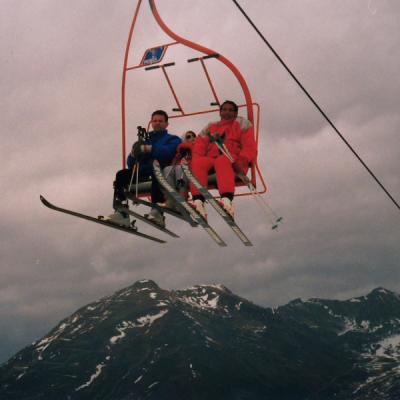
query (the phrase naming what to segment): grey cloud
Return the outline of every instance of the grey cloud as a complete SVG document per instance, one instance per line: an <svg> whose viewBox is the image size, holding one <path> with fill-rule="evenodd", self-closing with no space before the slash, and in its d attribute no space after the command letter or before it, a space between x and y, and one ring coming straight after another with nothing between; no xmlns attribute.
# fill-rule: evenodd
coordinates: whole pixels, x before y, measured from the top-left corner
<svg viewBox="0 0 400 400"><path fill-rule="evenodd" d="M210 211L210 221L230 245L225 252L215 246L203 232L168 218L168 227L182 236L163 246L151 246L147 242L45 209L38 200L40 192L57 204L95 215L111 211L112 180L120 164L120 82L125 42L134 5L127 0L112 4L106 1L65 3L42 0L14 2L5 0L0 5L0 23L5 34L0 37L3 61L0 106L5 110L2 125L2 194L0 304L1 360L47 332L58 321L81 306L145 277L156 281L162 288L177 289L200 283L222 283L236 293L262 305L276 306L296 297L346 298L362 294L379 285L399 292L399 227L398 212L296 87L233 5L226 2L160 1L160 14L177 32L224 54L236 64L245 76L254 97L262 106L260 161L270 191L264 198L286 219L279 232L272 232L253 199L236 199L237 220L256 245L251 249L244 248L226 226ZM400 7L396 1L369 2L301 1L244 1L239 2L309 90L399 200L400 196L398 98L400 93L398 35ZM161 99L155 74L129 79L128 146L134 138L136 125L145 124L153 108L170 108L174 101L168 93ZM185 76L182 62L170 76L181 81L179 89L188 103L192 96L201 105L211 96L204 87L198 90L191 80L195 73ZM215 82L223 98L238 98L238 86L223 76ZM180 133L187 125L171 120L170 131ZM196 130L206 122L207 117L190 122ZM138 31L137 39L143 48L146 31ZM218 75L224 70L210 63L210 70Z"/></svg>

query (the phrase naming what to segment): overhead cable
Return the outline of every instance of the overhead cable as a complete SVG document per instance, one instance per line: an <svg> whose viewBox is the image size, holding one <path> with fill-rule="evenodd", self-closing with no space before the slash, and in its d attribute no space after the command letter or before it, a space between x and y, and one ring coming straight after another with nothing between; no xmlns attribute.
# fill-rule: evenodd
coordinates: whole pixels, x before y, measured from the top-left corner
<svg viewBox="0 0 400 400"><path fill-rule="evenodd" d="M336 127L330 119L313 98L293 73L275 50L260 31L254 23L243 9L236 0L232 0L237 7L253 28L272 52L290 75L295 81L309 99L323 116L329 124L334 130L351 151L353 154L364 167L376 182L399 210L400 210L400 206L399 204L367 165L360 156Z"/></svg>

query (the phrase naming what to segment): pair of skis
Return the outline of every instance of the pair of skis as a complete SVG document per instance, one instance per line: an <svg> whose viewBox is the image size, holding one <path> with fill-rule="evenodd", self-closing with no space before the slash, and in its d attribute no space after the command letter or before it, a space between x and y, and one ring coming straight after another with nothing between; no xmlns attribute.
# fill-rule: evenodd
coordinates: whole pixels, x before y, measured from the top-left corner
<svg viewBox="0 0 400 400"><path fill-rule="evenodd" d="M70 215L90 221L119 230L156 242L161 243L165 243L165 241L156 237L139 232L135 226L129 227L112 223L104 219L101 216L97 218L80 213L59 207L54 205L47 200L40 194L40 199L45 206L56 211Z"/></svg>
<svg viewBox="0 0 400 400"><path fill-rule="evenodd" d="M226 244L218 234L198 212L168 183L162 172L158 162L154 160L153 164L153 168L156 179L165 191L167 196L174 203L181 213L183 215L189 220L189 218L194 221L205 230L214 241L220 246L226 246ZM236 223L234 220L225 210L213 197L209 191L204 187L200 183L192 173L188 165L186 164L181 164L182 168L186 176L189 180L199 191L207 203L211 205L228 225L245 246L252 246L251 242Z"/></svg>
<svg viewBox="0 0 400 400"><path fill-rule="evenodd" d="M219 246L223 247L228 246L218 234L208 223L167 181L162 172L158 161L154 161L153 166L155 177L164 190L167 196L178 211L157 205L138 198L129 193L128 196L135 204L141 204L156 208L161 212L165 212L173 216L184 220L192 226L201 226L215 242ZM203 196L206 202L210 204L228 225L245 246L252 246L251 242L236 223L234 220L213 197L209 191L201 185L197 179L192 173L188 165L182 165L185 175L200 192ZM100 216L97 218L56 206L52 204L42 196L40 196L42 203L47 207L54 210L97 223L119 230L136 235L143 238L160 243L165 243L165 241L154 236L142 233L134 225L130 226L119 225L109 221ZM144 216L129 209L121 206L117 210L128 214L173 237L179 237L178 235L148 219Z"/></svg>
<svg viewBox="0 0 400 400"><path fill-rule="evenodd" d="M229 214L226 211L221 205L211 194L205 187L203 187L194 175L187 164L183 164L182 168L186 176L199 191L204 198L206 202L212 206L215 210L222 218L242 242L246 246L250 246L254 245L251 242Z"/></svg>
<svg viewBox="0 0 400 400"><path fill-rule="evenodd" d="M154 160L153 165L154 175L159 183L163 188L167 196L179 210L180 212L190 224L192 220L197 225L203 228L209 235L219 246L223 247L227 246L223 239L219 235L197 211L171 186L164 176L162 172L158 162Z"/></svg>
<svg viewBox="0 0 400 400"><path fill-rule="evenodd" d="M253 197L262 208L271 224L271 229L273 230L278 228L280 223L283 221L283 217L279 217L275 212L261 196L257 191L255 187L251 181L245 173L237 168L232 167L236 170L236 174L240 179L248 188L250 192ZM213 135L209 132L207 132L207 136L209 137L211 142L216 144L221 153L225 155L234 166L235 161L228 149L224 143L223 139L223 135L217 133Z"/></svg>

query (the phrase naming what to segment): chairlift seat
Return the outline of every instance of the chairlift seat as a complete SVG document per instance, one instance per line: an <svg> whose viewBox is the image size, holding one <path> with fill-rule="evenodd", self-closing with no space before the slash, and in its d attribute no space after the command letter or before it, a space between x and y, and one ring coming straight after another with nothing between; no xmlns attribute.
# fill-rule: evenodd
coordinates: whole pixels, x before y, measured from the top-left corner
<svg viewBox="0 0 400 400"><path fill-rule="evenodd" d="M130 193L134 194L138 193L139 197L145 197L150 196L152 180L147 180L146 181L140 182L138 183L137 188L135 183L133 182L130 192ZM216 189L217 187L216 173L211 173L208 177L208 189ZM242 186L243 184L244 183L240 180L241 179L237 177L236 176L235 181L236 186Z"/></svg>

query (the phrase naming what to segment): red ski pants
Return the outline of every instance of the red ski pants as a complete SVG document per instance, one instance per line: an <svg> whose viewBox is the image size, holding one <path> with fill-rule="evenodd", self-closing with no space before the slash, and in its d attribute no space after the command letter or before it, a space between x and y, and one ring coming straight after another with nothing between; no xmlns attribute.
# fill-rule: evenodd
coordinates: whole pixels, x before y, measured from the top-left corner
<svg viewBox="0 0 400 400"><path fill-rule="evenodd" d="M207 187L208 177L209 171L213 168L215 169L218 189L220 194L229 193L234 193L235 187L235 175L232 164L225 155L221 155L216 158L213 158L205 156L197 156L195 155L192 160L192 166L191 164L192 171L202 185ZM199 191L191 184L190 188L192 195L198 195Z"/></svg>

